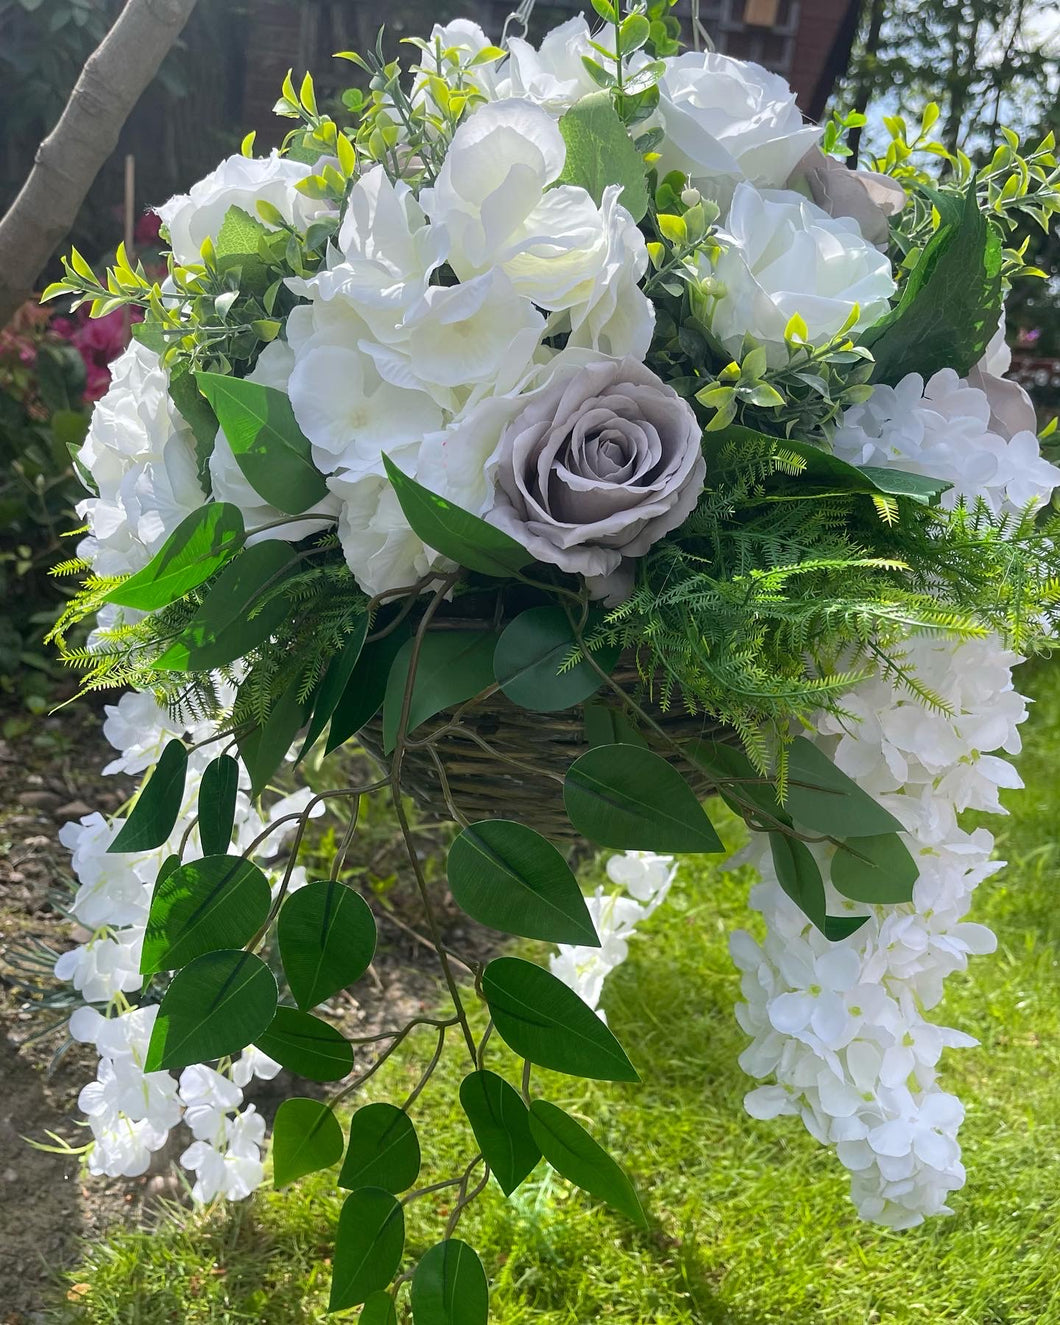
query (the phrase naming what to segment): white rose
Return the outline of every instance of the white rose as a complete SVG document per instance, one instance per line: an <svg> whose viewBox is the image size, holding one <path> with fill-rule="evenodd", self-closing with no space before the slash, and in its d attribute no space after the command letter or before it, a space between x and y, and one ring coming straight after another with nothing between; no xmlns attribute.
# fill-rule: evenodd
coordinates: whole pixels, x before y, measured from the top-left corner
<svg viewBox="0 0 1060 1325"><path fill-rule="evenodd" d="M175 196L155 210L169 233L171 247L177 262L183 265L199 263L202 243L207 238L216 239L229 209L235 205L259 221L256 205L260 199L276 207L288 222L302 229L326 208L318 201L311 200L296 190L295 184L313 172L310 166L279 156L275 151L267 158L249 158L238 154L225 159L207 176L193 185L188 194Z"/></svg>
<svg viewBox="0 0 1060 1325"><path fill-rule="evenodd" d="M688 52L666 60L667 68L659 82L660 103L652 121L664 130L665 137L658 147L660 176L676 169L689 176L692 185L725 204L736 182L745 179L762 186L782 187L801 158L820 136L820 127L804 124L792 91L783 78L757 65L712 52Z"/></svg>
<svg viewBox="0 0 1060 1325"><path fill-rule="evenodd" d="M583 15L577 15L548 32L537 50L526 39L511 37L508 42L510 57L501 70L500 94L529 99L557 117L561 115L580 98L599 89L583 64L583 56L599 61L599 54L592 49L590 30Z"/></svg>
<svg viewBox="0 0 1060 1325"><path fill-rule="evenodd" d="M791 316L797 313L805 320L810 343L821 344L839 331L856 304L860 308L856 328L870 325L886 312L895 289L889 260L864 238L853 218L833 218L803 196L790 191L760 191L743 182L735 190L726 230L718 236L724 248L712 271L725 290L715 305L711 329L730 353L738 354L746 332L766 347L771 364L785 363L784 333Z"/></svg>

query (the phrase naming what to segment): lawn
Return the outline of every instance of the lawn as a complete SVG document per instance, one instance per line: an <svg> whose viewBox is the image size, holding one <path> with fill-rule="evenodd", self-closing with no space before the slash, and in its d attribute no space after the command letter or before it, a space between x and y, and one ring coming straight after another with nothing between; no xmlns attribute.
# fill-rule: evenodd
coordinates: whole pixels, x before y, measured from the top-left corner
<svg viewBox="0 0 1060 1325"><path fill-rule="evenodd" d="M945 1081L967 1104L963 1140L970 1180L954 1198L955 1216L897 1234L859 1223L847 1199L843 1169L790 1119L760 1124L744 1116L740 1100L750 1084L735 1063L744 1039L731 1016L738 983L727 953L727 934L746 921L747 874L688 860L672 898L654 919L604 993L608 1019L645 1078L642 1087L587 1084L548 1074L534 1075L539 1092L575 1111L625 1164L644 1196L652 1231L641 1233L541 1170L507 1202L493 1186L465 1217L460 1234L479 1249L492 1280L492 1313L497 1325L775 1325L844 1325L967 1322L971 1325L1060 1324L1060 994L1057 826L1060 819L1060 672L1043 665L1022 679L1037 699L1021 769L1029 790L1009 795L1013 815L1000 823L999 848L1010 868L981 886L974 917L999 932L999 952L974 962L972 978L954 977L938 1019L979 1036L982 1048L948 1053ZM330 1273L327 1257L340 1202L331 1175L318 1175L280 1193L265 1189L242 1205L176 1215L148 1231L120 1231L90 1247L57 1292L53 1320L80 1325L225 1325L236 1322L301 1325L323 1320ZM469 1154L469 1131L451 1105L462 1068L455 1052L418 1101L414 1114L425 1148L424 1184L451 1175ZM372 1097L400 1098L432 1047L425 1038L372 1081ZM442 1234L446 1192L410 1207L409 1248L419 1252Z"/></svg>

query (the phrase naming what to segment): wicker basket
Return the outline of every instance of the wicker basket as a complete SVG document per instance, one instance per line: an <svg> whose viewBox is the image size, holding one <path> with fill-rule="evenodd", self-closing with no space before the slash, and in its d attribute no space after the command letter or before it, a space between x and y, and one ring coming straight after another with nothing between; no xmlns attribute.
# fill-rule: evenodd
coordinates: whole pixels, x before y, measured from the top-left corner
<svg viewBox="0 0 1060 1325"><path fill-rule="evenodd" d="M588 749L581 705L556 713L532 712L515 705L499 692L462 711L457 729L445 734L434 747L448 787L448 802L434 758L427 748L412 746L405 753L402 769L402 787L429 816L451 820L450 803L471 822L489 818L516 818L554 841L572 844L581 841L565 815L561 781L571 762ZM735 741L735 733L705 717L688 715L677 703L665 713L649 702L639 702L666 733L679 740L694 738ZM381 716L377 715L359 732L359 741L377 761L384 763ZM641 684L632 657L623 657L613 672L614 679L632 695ZM711 788L706 776L692 782L699 794L706 795ZM453 714L441 713L429 726L442 726ZM600 692L595 701L609 703L607 692ZM692 769L682 760L681 771L688 778ZM497 754L517 764L499 761ZM669 756L670 752L659 748L658 753ZM652 743L651 731L644 735Z"/></svg>

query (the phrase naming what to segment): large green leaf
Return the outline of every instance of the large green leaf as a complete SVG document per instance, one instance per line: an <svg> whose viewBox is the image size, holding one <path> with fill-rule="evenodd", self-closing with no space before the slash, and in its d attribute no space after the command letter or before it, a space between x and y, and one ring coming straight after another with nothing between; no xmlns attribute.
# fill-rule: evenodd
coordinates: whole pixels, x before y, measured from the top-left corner
<svg viewBox="0 0 1060 1325"><path fill-rule="evenodd" d="M596 946L600 943L576 879L560 852L545 838L526 825L507 819L490 819L463 828L450 848L447 870L449 887L458 905L473 919L505 933L553 942Z"/></svg>
<svg viewBox="0 0 1060 1325"><path fill-rule="evenodd" d="M269 504L285 514L303 513L327 495L326 481L313 464L310 444L297 424L288 395L281 390L225 374L201 372L195 375L200 388L212 406L241 471L255 491Z"/></svg>
<svg viewBox="0 0 1060 1325"><path fill-rule="evenodd" d="M304 699L299 696L302 679L297 672L281 693L274 698L264 722L238 734L237 743L242 760L251 777L251 796L256 797L262 793L281 766L298 733L306 722L312 703L311 697Z"/></svg>
<svg viewBox="0 0 1060 1325"><path fill-rule="evenodd" d="M998 325L1002 301L1002 245L999 236L979 206L976 181L970 180L963 199L929 191L941 221L907 278L898 304L885 316L858 336L860 343L871 349L876 362L872 380L894 385L910 372L918 373L926 380L941 368L951 368L963 377L982 356Z"/></svg>
<svg viewBox="0 0 1060 1325"><path fill-rule="evenodd" d="M263 602L265 592L272 589L298 564L295 553L286 543L267 541L245 549L222 570L203 604L176 640L152 665L159 670L209 670L225 666L246 654L270 636L288 616L290 605L281 593Z"/></svg>
<svg viewBox="0 0 1060 1325"><path fill-rule="evenodd" d="M624 744L647 745L645 739L624 710L616 706L599 702L585 702L583 706L583 717L586 741L589 746Z"/></svg>
<svg viewBox="0 0 1060 1325"><path fill-rule="evenodd" d="M270 884L261 870L251 862L236 856L212 855L181 866L156 882L144 936L140 969L144 975L179 968L205 953L241 947L248 942L266 920L271 902Z"/></svg>
<svg viewBox="0 0 1060 1325"><path fill-rule="evenodd" d="M206 856L226 854L231 843L239 778L239 764L229 755L220 755L209 763L203 773L198 796L198 828L201 847Z"/></svg>
<svg viewBox="0 0 1060 1325"><path fill-rule="evenodd" d="M619 1166L582 1126L560 1108L544 1100L538 1099L532 1102L530 1109L530 1126L532 1134L547 1161L565 1178L597 1198L606 1202L643 1228L648 1225L638 1196L631 1182Z"/></svg>
<svg viewBox="0 0 1060 1325"><path fill-rule="evenodd" d="M535 711L557 711L577 705L595 693L602 684L599 673L585 658L567 670L560 670L572 654L581 651L570 623L561 607L540 606L523 611L503 631L497 643L494 659L494 674L504 693L514 704ZM614 667L620 652L618 646L596 650L593 656L598 667L606 674Z"/></svg>
<svg viewBox="0 0 1060 1325"><path fill-rule="evenodd" d="M200 486L209 491L209 462L215 447L219 426L217 418L210 404L200 392L194 373L185 368L183 372L170 370L169 385L169 395L179 413L192 432L195 440L196 471ZM164 338L160 352L166 348Z"/></svg>
<svg viewBox="0 0 1060 1325"><path fill-rule="evenodd" d="M163 845L173 831L182 806L187 768L187 750L181 741L175 738L167 743L155 767L141 791L126 821L107 849L109 853L129 853L149 851Z"/></svg>
<svg viewBox="0 0 1060 1325"><path fill-rule="evenodd" d="M534 560L531 553L507 534L425 488L400 470L388 457L384 456L386 471L403 512L411 528L427 545L466 569L494 577L509 578Z"/></svg>
<svg viewBox="0 0 1060 1325"><path fill-rule="evenodd" d="M380 1102L362 1106L351 1119L349 1147L338 1179L339 1185L347 1188L376 1187L397 1194L412 1186L419 1173L421 1160L419 1144L415 1129L407 1113L391 1104Z"/></svg>
<svg viewBox="0 0 1060 1325"><path fill-rule="evenodd" d="M491 960L482 976L482 988L498 1033L515 1053L538 1065L576 1076L605 1080L636 1081L640 1078L615 1036L602 1021L567 985L542 968L513 956Z"/></svg>
<svg viewBox="0 0 1060 1325"><path fill-rule="evenodd" d="M353 1047L338 1030L322 1020L298 1009L281 1006L276 1008L274 1017L268 1027L255 1040L255 1046L293 1073L318 1082L338 1081L350 1073L353 1065Z"/></svg>
<svg viewBox="0 0 1060 1325"><path fill-rule="evenodd" d="M493 658L497 637L493 632L443 631L427 631L421 643L408 717L407 734L411 733L422 723L443 710L464 702L493 684ZM383 705L384 750L388 753L393 750L396 741L410 664L416 640L408 640L397 653L388 680Z"/></svg>
<svg viewBox="0 0 1060 1325"><path fill-rule="evenodd" d="M199 956L175 975L160 1004L143 1070L175 1069L237 1053L254 1042L270 1023L276 1010L277 990L275 979L266 964L257 956L240 950L223 950Z"/></svg>
<svg viewBox="0 0 1060 1325"><path fill-rule="evenodd" d="M852 465L819 446L794 440L771 438L781 450L794 453L804 460L805 468L793 482L801 486L824 486L831 490L909 498L923 505L936 505L941 495L953 486L949 482L902 470L868 466L860 467ZM767 435L733 425L724 433L726 439L735 440L743 433L759 439Z"/></svg>
<svg viewBox="0 0 1060 1325"><path fill-rule="evenodd" d="M287 898L280 910L277 923L277 938L285 975L295 1001L304 1010L315 1007L360 978L372 960L376 943L376 925L368 904L352 889L335 880L311 882Z"/></svg>
<svg viewBox="0 0 1060 1325"><path fill-rule="evenodd" d="M509 1196L532 1171L541 1157L541 1150L531 1134L528 1110L518 1093L509 1083L491 1071L481 1069L465 1077L460 1088L460 1100L482 1154L505 1194Z"/></svg>
<svg viewBox="0 0 1060 1325"><path fill-rule="evenodd" d="M448 1239L430 1248L422 1257L414 1272L411 1285L411 1303L415 1325L487 1325L489 1314L489 1293L485 1273L475 1250L458 1239Z"/></svg>
<svg viewBox="0 0 1060 1325"><path fill-rule="evenodd" d="M777 802L773 783L758 772L744 752L731 744L713 740L694 740L684 743L682 749L686 756L703 769L715 780L719 794L736 813L766 825L778 822L791 825L791 817Z"/></svg>
<svg viewBox="0 0 1060 1325"><path fill-rule="evenodd" d="M398 1325L397 1316L393 1298L386 1292L381 1290L369 1296L358 1318L358 1325Z"/></svg>
<svg viewBox="0 0 1060 1325"><path fill-rule="evenodd" d="M302 759L320 736L342 698L362 652L369 624L368 614L363 611L347 636L342 648L332 659L315 693L312 705L312 714L298 758Z"/></svg>
<svg viewBox="0 0 1060 1325"><path fill-rule="evenodd" d="M623 185L621 201L637 223L642 219L648 208L645 162L616 111L610 91L599 91L583 96L559 119L559 128L567 147L565 165L557 183L581 186L589 193L597 204L601 202L605 188L610 184Z"/></svg>
<svg viewBox="0 0 1060 1325"><path fill-rule="evenodd" d="M216 573L242 546L244 539L244 524L239 509L227 503L212 502L194 511L181 522L146 567L131 576L107 594L104 601L148 612L173 603Z"/></svg>
<svg viewBox="0 0 1060 1325"><path fill-rule="evenodd" d="M397 655L409 637L409 628L404 621L377 640L366 642L357 663L332 716L325 750L327 754L344 744L378 713L383 703L389 675Z"/></svg>
<svg viewBox="0 0 1060 1325"><path fill-rule="evenodd" d="M277 1110L273 1124L271 1149L275 1187L280 1188L305 1175L330 1167L341 1159L344 1146L342 1129L332 1109L321 1101L295 1097L283 1100Z"/></svg>
<svg viewBox="0 0 1060 1325"><path fill-rule="evenodd" d="M825 753L805 737L797 737L790 746L786 808L797 823L816 832L837 838L858 837L896 832L902 829L901 823L837 767Z"/></svg>
<svg viewBox="0 0 1060 1325"><path fill-rule="evenodd" d="M660 852L711 853L723 851L722 844L690 786L666 760L642 747L621 744L591 748L572 765L566 775L563 794L567 815L576 831L600 845L617 849L636 849Z"/></svg>
<svg viewBox="0 0 1060 1325"><path fill-rule="evenodd" d="M357 1305L388 1285L400 1265L405 1236L403 1209L393 1195L379 1188L363 1187L351 1193L342 1207L336 1236L329 1312Z"/></svg>
<svg viewBox="0 0 1060 1325"><path fill-rule="evenodd" d="M281 959L294 1001L303 1010L316 1006L361 978L375 954L375 920L366 901L350 888L333 878L312 882L291 895L281 907L276 927Z"/></svg>
<svg viewBox="0 0 1060 1325"><path fill-rule="evenodd" d="M909 902L912 898L914 886L920 869L897 833L885 833L880 835L854 837L841 844L831 862L831 882L838 892L853 900L881 905Z"/></svg>

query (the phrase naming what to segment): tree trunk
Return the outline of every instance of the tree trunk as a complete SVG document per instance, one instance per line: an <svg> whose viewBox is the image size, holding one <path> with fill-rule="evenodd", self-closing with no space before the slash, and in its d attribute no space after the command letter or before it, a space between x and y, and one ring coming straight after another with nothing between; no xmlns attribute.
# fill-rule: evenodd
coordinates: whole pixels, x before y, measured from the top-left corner
<svg viewBox="0 0 1060 1325"><path fill-rule="evenodd" d="M866 112L872 93L878 91L876 62L881 42L881 36L884 17L884 0L872 0L864 51L862 55L862 69L858 84L856 97L852 109L862 114ZM852 154L846 161L852 171L858 168L862 131L861 127L851 130L847 141Z"/></svg>
<svg viewBox="0 0 1060 1325"><path fill-rule="evenodd" d="M30 296L43 268L76 219L77 213L97 173L116 146L123 125L187 21L197 0L128 0L111 30L88 60L53 131L41 143L25 185L0 221L0 329L8 322L21 303Z"/></svg>

